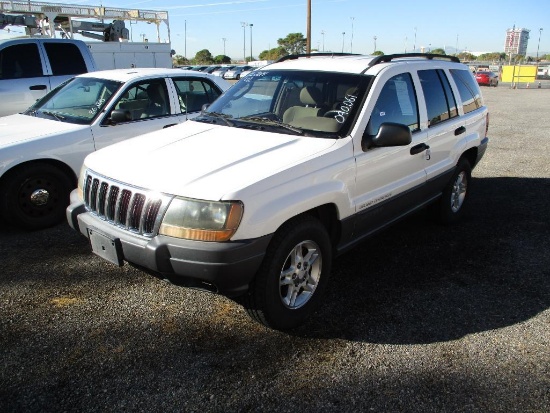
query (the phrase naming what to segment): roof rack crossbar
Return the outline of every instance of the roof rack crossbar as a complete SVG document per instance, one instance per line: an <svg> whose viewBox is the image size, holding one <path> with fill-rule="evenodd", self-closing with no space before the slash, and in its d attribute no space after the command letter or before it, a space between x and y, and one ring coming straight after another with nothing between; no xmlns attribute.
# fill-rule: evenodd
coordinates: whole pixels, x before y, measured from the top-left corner
<svg viewBox="0 0 550 413"><path fill-rule="evenodd" d="M368 66L371 67L377 64L382 63L389 62L395 59L401 58L416 57L428 59L433 60L431 59L442 60L448 60L454 62L460 63L460 60L455 56L444 55L424 53L405 53L401 54L397 54L385 55L378 56L369 62Z"/></svg>
<svg viewBox="0 0 550 413"><path fill-rule="evenodd" d="M305 57L315 57L324 56L324 57L328 56L332 57L337 56L355 56L359 54L349 53L342 53L326 52L322 52L320 53L315 53L297 54L293 54L284 56L278 59L275 63L283 62L284 61L288 60L292 60Z"/></svg>

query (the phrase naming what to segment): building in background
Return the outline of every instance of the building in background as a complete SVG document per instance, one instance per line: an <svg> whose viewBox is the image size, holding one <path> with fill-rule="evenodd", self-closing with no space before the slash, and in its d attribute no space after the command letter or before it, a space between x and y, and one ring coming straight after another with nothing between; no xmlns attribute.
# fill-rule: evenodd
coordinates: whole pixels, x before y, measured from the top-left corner
<svg viewBox="0 0 550 413"><path fill-rule="evenodd" d="M506 34L505 45L504 50L507 55L521 55L526 56L530 30L521 28L516 29L515 26L511 29L507 29Z"/></svg>

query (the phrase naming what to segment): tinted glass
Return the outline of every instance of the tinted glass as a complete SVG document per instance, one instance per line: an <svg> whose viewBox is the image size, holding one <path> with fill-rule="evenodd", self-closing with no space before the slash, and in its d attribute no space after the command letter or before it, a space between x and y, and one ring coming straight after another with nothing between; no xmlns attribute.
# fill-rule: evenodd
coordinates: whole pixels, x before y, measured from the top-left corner
<svg viewBox="0 0 550 413"><path fill-rule="evenodd" d="M457 116L456 104L445 74L442 70L437 70L420 70L418 73L421 83L425 99L428 116L428 125L431 126L455 116Z"/></svg>
<svg viewBox="0 0 550 413"><path fill-rule="evenodd" d="M87 69L84 60L80 51L76 45L69 43L55 43L45 42L44 46L49 59L53 75L55 76L64 75L74 75L86 73Z"/></svg>
<svg viewBox="0 0 550 413"><path fill-rule="evenodd" d="M20 44L7 47L0 52L0 79L14 79L38 77L43 76L42 65L37 45L35 44Z"/></svg>
<svg viewBox="0 0 550 413"><path fill-rule="evenodd" d="M450 69L450 72L458 88L462 101L464 113L470 112L482 106L483 104L479 87L472 74L467 70Z"/></svg>

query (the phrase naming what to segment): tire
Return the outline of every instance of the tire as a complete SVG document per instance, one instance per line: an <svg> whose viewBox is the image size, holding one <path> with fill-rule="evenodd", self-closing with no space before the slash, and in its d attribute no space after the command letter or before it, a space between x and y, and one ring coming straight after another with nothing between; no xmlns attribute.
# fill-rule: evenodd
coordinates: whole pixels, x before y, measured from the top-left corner
<svg viewBox="0 0 550 413"><path fill-rule="evenodd" d="M304 322L316 308L321 299L329 277L332 259L331 243L325 227L315 218L310 216L302 216L284 224L275 234L269 246L262 264L247 294L239 300L253 319L270 328L284 330L295 328Z"/></svg>
<svg viewBox="0 0 550 413"><path fill-rule="evenodd" d="M0 210L6 222L22 228L33 230L50 227L65 220L65 210L69 203L69 193L75 187L74 180L70 178L62 171L54 166L44 163L32 163L30 164L22 165L9 172L4 176L0 185L0 191L3 195L1 200Z"/></svg>
<svg viewBox="0 0 550 413"><path fill-rule="evenodd" d="M442 224L450 224L456 222L462 217L468 198L469 191L468 191L471 180L471 165L465 158L461 158L456 167L451 179L444 189L441 197L434 206L433 210L436 220Z"/></svg>

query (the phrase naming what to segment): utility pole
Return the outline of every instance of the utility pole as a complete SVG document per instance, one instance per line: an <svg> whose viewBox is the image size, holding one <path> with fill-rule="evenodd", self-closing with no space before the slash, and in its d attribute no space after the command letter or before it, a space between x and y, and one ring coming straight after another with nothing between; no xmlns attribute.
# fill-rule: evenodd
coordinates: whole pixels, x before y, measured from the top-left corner
<svg viewBox="0 0 550 413"><path fill-rule="evenodd" d="M308 0L307 5L307 24L306 45L306 53L309 54L311 53L311 0Z"/></svg>
<svg viewBox="0 0 550 413"><path fill-rule="evenodd" d="M250 61L254 60L253 59L252 44L252 31L253 23L249 24L250 30Z"/></svg>
<svg viewBox="0 0 550 413"><path fill-rule="evenodd" d="M243 63L246 63L246 28L248 25L249 24L245 22L241 22L241 26L243 27Z"/></svg>
<svg viewBox="0 0 550 413"><path fill-rule="evenodd" d="M226 53L226 48L225 46L227 38L226 40L226 38L222 38L223 44L223 53L225 57Z"/></svg>

